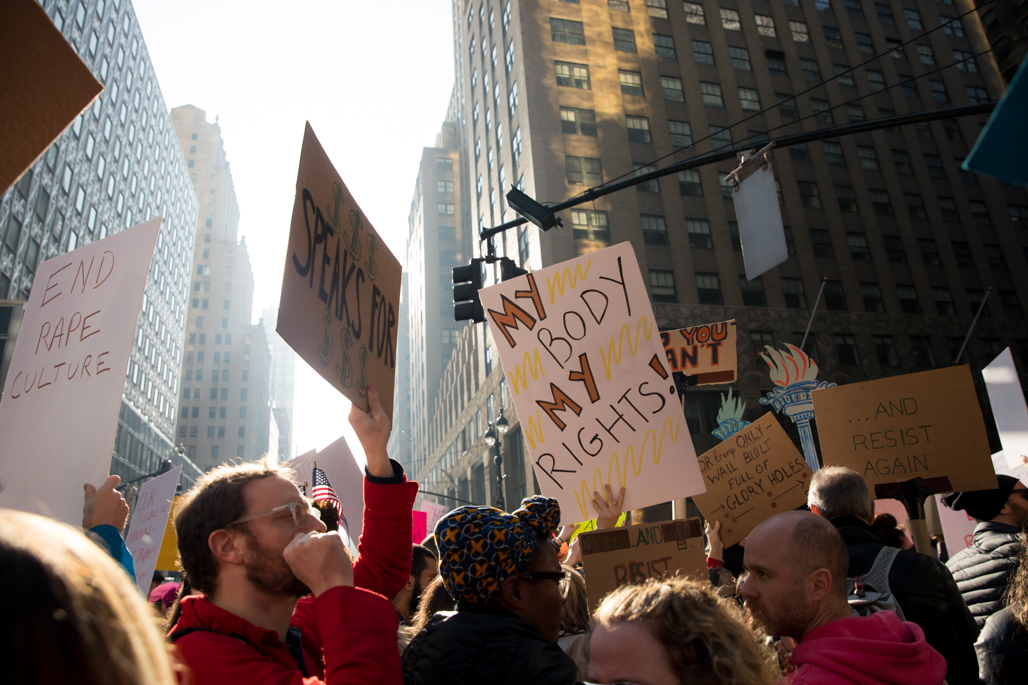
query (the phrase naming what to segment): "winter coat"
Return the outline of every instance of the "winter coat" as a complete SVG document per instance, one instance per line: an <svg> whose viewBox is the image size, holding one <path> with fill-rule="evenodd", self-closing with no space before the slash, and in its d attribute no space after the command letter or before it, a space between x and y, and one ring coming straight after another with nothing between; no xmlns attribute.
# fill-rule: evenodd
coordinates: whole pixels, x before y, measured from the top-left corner
<svg viewBox="0 0 1028 685"><path fill-rule="evenodd" d="M941 685L946 672L946 660L925 641L924 633L918 625L908 622L901 622L893 611L883 611L867 617L855 617L836 620L816 628L804 637L792 652L791 660L797 670L779 681L779 685Z"/></svg>
<svg viewBox="0 0 1028 685"><path fill-rule="evenodd" d="M428 624L411 642L402 655L404 685L571 685L576 682L577 667L575 661L564 653L557 643L547 640L534 625L511 613L498 608L461 604L457 612L440 612L431 619Z"/></svg>
<svg viewBox="0 0 1028 685"><path fill-rule="evenodd" d="M1015 622L1008 607L995 613L988 618L975 646L979 661L981 678L984 685L1022 685L1028 682L1028 631Z"/></svg>
<svg viewBox="0 0 1028 685"><path fill-rule="evenodd" d="M284 643L276 632L260 628L198 596L183 598L182 614L169 636L194 674L196 685L224 685L231 682L247 685L300 685L367 683L398 685L402 678L396 643L398 623L395 608L390 600L409 580L411 557L411 509L418 490L417 483L407 482L400 466L393 461L396 477L382 478L367 475L364 484L363 529L354 566L354 587L336 587L298 602ZM193 629L177 638L177 632Z"/></svg>
<svg viewBox="0 0 1028 685"><path fill-rule="evenodd" d="M896 557L889 576L890 587L906 620L916 624L923 630L926 642L946 658L947 665L946 680L949 685L978 685L978 666L974 648L978 629L947 567L932 557L909 550L901 550ZM839 530L846 544L849 555L848 577L867 574L879 552L885 545L871 530L865 522L853 517L839 517L831 521Z"/></svg>
<svg viewBox="0 0 1028 685"><path fill-rule="evenodd" d="M963 597L977 624L981 628L989 617L1003 608L1002 598L1008 583L1018 564L1020 528L1005 524L985 521L978 523L975 529L971 546L952 556L946 565L951 572Z"/></svg>

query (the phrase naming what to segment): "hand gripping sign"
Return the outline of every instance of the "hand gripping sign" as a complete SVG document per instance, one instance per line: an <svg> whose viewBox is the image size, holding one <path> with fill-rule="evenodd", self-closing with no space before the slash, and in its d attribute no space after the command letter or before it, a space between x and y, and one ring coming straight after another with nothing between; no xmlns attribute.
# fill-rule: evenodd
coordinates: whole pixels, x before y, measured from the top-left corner
<svg viewBox="0 0 1028 685"><path fill-rule="evenodd" d="M638 508L704 492L704 485L647 293L631 244L624 243L483 289L480 295L542 492L560 501L563 525L594 518L590 496L609 483L615 490L627 485L626 509Z"/></svg>

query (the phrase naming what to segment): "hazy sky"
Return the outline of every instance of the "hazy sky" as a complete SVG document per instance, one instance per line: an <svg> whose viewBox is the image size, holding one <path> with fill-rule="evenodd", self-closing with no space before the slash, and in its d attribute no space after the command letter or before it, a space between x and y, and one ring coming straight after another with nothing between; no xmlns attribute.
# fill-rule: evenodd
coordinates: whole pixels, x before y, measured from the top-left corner
<svg viewBox="0 0 1028 685"><path fill-rule="evenodd" d="M207 111L208 122L218 116L241 212L239 234L246 237L255 277L254 322L263 308L278 305L304 123L308 120L357 202L400 261L404 263L407 219L423 146L432 146L444 116L453 80L451 3L440 0L394 0L390 2L359 2L355 0L134 0L135 10L168 108L191 104ZM350 404L302 361L298 359L293 439L300 452L327 445L345 432L352 437L346 418ZM356 454L360 447L351 439Z"/></svg>

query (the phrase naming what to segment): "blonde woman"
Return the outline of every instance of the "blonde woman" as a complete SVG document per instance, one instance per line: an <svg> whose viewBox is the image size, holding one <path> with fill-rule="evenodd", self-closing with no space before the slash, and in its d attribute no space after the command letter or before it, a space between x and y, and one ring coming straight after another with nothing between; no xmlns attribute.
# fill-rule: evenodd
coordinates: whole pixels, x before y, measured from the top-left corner
<svg viewBox="0 0 1028 685"><path fill-rule="evenodd" d="M669 578L632 586L623 586L605 597L594 615L590 646L589 681L597 683L633 682L657 685L772 685L780 675L773 666L774 654L759 645L762 637L748 627L741 609L727 600L717 597L710 583L681 578Z"/></svg>
<svg viewBox="0 0 1028 685"><path fill-rule="evenodd" d="M563 601L564 613L558 644L564 652L574 660L578 667L577 679L581 681L586 679L589 663L589 654L588 650L590 619L585 580L581 573L570 566L563 564L562 569L568 574L560 584Z"/></svg>
<svg viewBox="0 0 1028 685"><path fill-rule="evenodd" d="M0 627L0 658L4 671L4 682L13 685L33 683L76 683L80 685L174 685L177 681L169 651L156 627L156 617L122 567L78 530L37 515L0 509Z"/></svg>

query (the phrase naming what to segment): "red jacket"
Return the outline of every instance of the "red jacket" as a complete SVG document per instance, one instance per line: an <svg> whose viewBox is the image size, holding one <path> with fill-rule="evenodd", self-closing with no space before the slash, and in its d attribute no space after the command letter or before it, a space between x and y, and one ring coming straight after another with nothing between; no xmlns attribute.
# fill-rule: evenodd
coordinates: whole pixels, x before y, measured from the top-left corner
<svg viewBox="0 0 1028 685"><path fill-rule="evenodd" d="M798 669L779 681L779 685L940 685L944 681L947 665L945 659L925 641L924 632L917 624L900 621L894 612L882 611L867 617L852 617L833 621L815 629L805 636L793 652L791 660Z"/></svg>
<svg viewBox="0 0 1028 685"><path fill-rule="evenodd" d="M169 635L173 640L177 632L190 628L197 629L174 640L187 665L192 669L197 685L239 683L251 685L382 683L402 683L397 637L397 614L390 600L408 582L411 562L411 511L418 487L401 475L396 483L385 484L364 480L364 525L354 569L355 588L338 587L299 601L291 623L291 631L300 638L297 646L281 642L276 632L262 629L210 603L202 596L187 597L182 604L182 615ZM293 653L301 645L306 678Z"/></svg>

